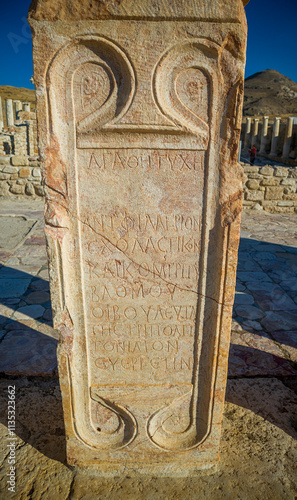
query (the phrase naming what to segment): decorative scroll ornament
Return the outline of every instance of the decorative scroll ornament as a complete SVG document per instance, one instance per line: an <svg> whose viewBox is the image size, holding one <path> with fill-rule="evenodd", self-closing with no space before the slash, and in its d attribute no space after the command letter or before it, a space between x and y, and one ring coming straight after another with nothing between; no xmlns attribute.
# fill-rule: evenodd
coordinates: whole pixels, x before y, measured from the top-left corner
<svg viewBox="0 0 297 500"><path fill-rule="evenodd" d="M99 38L97 43L84 41L84 52L87 52L87 57L82 57L81 63L76 69L73 75L73 96L75 107L75 115L77 130L78 133L89 133L102 127L107 123L113 123L119 120L125 114L131 103L135 90L135 79L133 69L127 57L121 49L110 42Z"/></svg>
<svg viewBox="0 0 297 500"><path fill-rule="evenodd" d="M156 66L153 83L155 100L162 113L189 132L200 136L208 150L210 157L213 153L213 146L211 140L211 131L214 127L213 118L217 103L215 96L219 96L218 83L216 77L218 73L219 47L214 43L208 40L196 40L191 43L186 43L175 46L165 53ZM192 390L156 412L149 419L147 425L147 432L150 439L157 447L170 451L184 451L196 447L206 439L210 431L211 426L215 377L217 337L213 339L213 345L203 346L203 325L200 320L203 309L203 295L205 291L201 287L197 315L193 354L194 358ZM206 269L200 268L200 276L206 275ZM208 372L207 366L213 366L212 374ZM202 262L208 260L202 256ZM207 251L207 244L202 252Z"/></svg>
<svg viewBox="0 0 297 500"><path fill-rule="evenodd" d="M213 44L209 43L208 47L199 42L195 42L191 44L187 43L175 46L165 53L156 66L153 82L153 88L155 100L157 105L163 114L169 119L175 122L175 124L191 133L202 137L206 146L207 146L209 138L209 129L210 111L209 104L211 97L211 82L209 72L209 54L213 55L214 49Z"/></svg>
<svg viewBox="0 0 297 500"><path fill-rule="evenodd" d="M87 134L101 127L106 123L116 121L126 112L133 98L135 87L134 73L131 64L123 51L115 44L101 37L91 36L77 38L59 50L50 64L47 76L48 88L59 89L55 95L49 90L49 105L52 134L60 136L68 134L67 139L74 150L78 134ZM71 307L69 307L69 326L60 350L60 369L67 371L69 402L71 413L72 429L78 440L93 449L118 449L128 445L137 435L137 423L132 414L113 401L108 401L91 389L89 360L87 356L86 326L83 312L71 320ZM72 229L78 241L78 214L74 211L77 209L73 206L68 209L73 217L69 224L73 224ZM63 241L64 255L70 255L66 248L71 246L71 238L68 230ZM74 280L77 284L82 282L82 278L77 269ZM79 249L75 248L73 259L80 260ZM65 320L58 327L62 336L65 329ZM72 163L71 157L64 160L66 166ZM79 337L74 335L74 329L82 333ZM66 301L60 308L68 309ZM72 184L68 189L75 189ZM60 263L61 270L64 262Z"/></svg>

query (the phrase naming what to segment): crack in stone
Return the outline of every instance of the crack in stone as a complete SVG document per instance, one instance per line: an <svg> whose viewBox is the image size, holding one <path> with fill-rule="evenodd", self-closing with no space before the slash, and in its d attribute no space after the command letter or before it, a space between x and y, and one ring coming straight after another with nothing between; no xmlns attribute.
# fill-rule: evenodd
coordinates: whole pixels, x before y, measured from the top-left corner
<svg viewBox="0 0 297 500"><path fill-rule="evenodd" d="M128 255L108 238L104 235L95 230L89 223L76 217L67 209L69 215L75 218L79 222L85 225L90 229L96 234L108 242L111 246L115 248L119 251L132 263L136 266L140 268L144 269L153 275L152 271L146 269L140 264L136 262ZM219 305L232 305L230 304L218 301L212 297L203 294L197 291L189 289L184 288L163 278L163 277L156 273L154 274L168 285L171 285L182 291L191 292L198 296L211 300L215 302Z"/></svg>
<svg viewBox="0 0 297 500"><path fill-rule="evenodd" d="M63 197L66 202L66 198L67 198L65 194L61 191L46 183L45 184L45 185L49 190L54 192L59 195Z"/></svg>
<svg viewBox="0 0 297 500"><path fill-rule="evenodd" d="M71 500L72 497L73 499L72 494L72 490L76 475L74 472L70 485L69 486L69 492L67 498L67 500Z"/></svg>

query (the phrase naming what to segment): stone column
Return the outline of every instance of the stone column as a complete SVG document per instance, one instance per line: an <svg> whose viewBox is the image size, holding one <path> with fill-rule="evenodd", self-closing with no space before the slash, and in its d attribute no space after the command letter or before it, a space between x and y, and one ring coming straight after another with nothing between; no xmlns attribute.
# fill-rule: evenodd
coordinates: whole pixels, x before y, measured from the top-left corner
<svg viewBox="0 0 297 500"><path fill-rule="evenodd" d="M289 158L290 150L292 139L293 125L294 117L288 117L287 120L285 135L284 143L283 146L282 157L285 159Z"/></svg>
<svg viewBox="0 0 297 500"><path fill-rule="evenodd" d="M27 130L27 154L31 156L35 155L34 154L34 143L33 124L33 120L27 120L23 122L26 124Z"/></svg>
<svg viewBox="0 0 297 500"><path fill-rule="evenodd" d="M14 119L13 108L13 104L12 99L6 99L6 109L7 127L15 126L14 125Z"/></svg>
<svg viewBox="0 0 297 500"><path fill-rule="evenodd" d="M15 105L15 112L16 120L18 119L18 115L19 111L22 111L22 102L19 100L15 100L13 101Z"/></svg>
<svg viewBox="0 0 297 500"><path fill-rule="evenodd" d="M0 132L2 131L4 126L3 117L2 99L0 95Z"/></svg>
<svg viewBox="0 0 297 500"><path fill-rule="evenodd" d="M269 116L264 116L263 119L262 131L261 135L260 152L260 153L265 154L266 152L267 140L268 132Z"/></svg>
<svg viewBox="0 0 297 500"><path fill-rule="evenodd" d="M27 112L30 112L30 102L24 102L23 105L23 110Z"/></svg>
<svg viewBox="0 0 297 500"><path fill-rule="evenodd" d="M251 118L247 116L246 121L245 135L244 142L244 148L249 148L251 144Z"/></svg>
<svg viewBox="0 0 297 500"><path fill-rule="evenodd" d="M259 123L259 119L257 118L255 118L253 124L252 136L251 141L251 146L255 145L256 146L257 146L258 140L258 135Z"/></svg>
<svg viewBox="0 0 297 500"><path fill-rule="evenodd" d="M276 117L274 121L273 129L272 133L271 146L270 156L275 156L277 151L277 146L279 135L280 122L281 118L280 117Z"/></svg>
<svg viewBox="0 0 297 500"><path fill-rule="evenodd" d="M54 3L37 0L30 5L29 21L34 33L33 45L40 155L44 160L47 208L45 217L54 323L61 335L58 352L59 375L63 399L69 463L98 469L104 474L188 475L199 468L205 469L217 462L227 374L228 351L235 285L242 183L242 169L238 162L238 152L245 53L246 21L243 7L239 0L193 1L151 0L115 1L94 2L89 10L89 0L60 0ZM225 42L232 41L232 50Z"/></svg>

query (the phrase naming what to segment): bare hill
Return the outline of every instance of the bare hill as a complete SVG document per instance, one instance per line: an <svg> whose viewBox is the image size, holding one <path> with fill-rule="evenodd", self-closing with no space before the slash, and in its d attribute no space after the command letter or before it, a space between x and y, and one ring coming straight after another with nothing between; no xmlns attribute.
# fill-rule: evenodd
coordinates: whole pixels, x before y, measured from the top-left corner
<svg viewBox="0 0 297 500"><path fill-rule="evenodd" d="M246 116L261 115L280 115L293 114L297 116L297 83L275 70L268 70L253 74L245 80L244 105L243 114Z"/></svg>
<svg viewBox="0 0 297 500"><path fill-rule="evenodd" d="M11 98L16 100L20 100L26 102L31 102L35 104L36 99L35 94L35 90L33 89L29 89L21 87L17 87L4 85L0 85L0 95L3 99L7 98Z"/></svg>

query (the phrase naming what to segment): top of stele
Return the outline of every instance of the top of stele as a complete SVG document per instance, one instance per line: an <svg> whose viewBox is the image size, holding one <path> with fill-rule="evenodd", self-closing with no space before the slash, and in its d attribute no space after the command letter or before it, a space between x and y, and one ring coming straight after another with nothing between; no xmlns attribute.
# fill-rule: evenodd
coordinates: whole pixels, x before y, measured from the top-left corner
<svg viewBox="0 0 297 500"><path fill-rule="evenodd" d="M152 18L159 20L177 18L191 21L192 20L226 21L235 22L242 16L243 6L247 4L249 0L148 0L33 0L29 8L29 12L28 16L29 20L45 20L54 21L58 20L67 21L128 18L129 19L143 19Z"/></svg>

